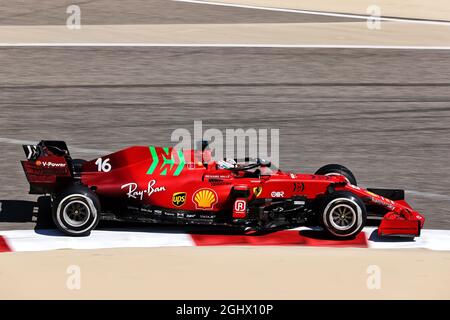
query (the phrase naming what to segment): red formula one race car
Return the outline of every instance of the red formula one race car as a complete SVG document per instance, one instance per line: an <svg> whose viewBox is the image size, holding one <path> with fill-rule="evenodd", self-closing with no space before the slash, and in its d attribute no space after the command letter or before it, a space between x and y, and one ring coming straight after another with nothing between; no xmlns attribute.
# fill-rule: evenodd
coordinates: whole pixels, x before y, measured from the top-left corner
<svg viewBox="0 0 450 320"><path fill-rule="evenodd" d="M242 230L272 230L302 226L320 226L332 237L344 239L356 236L366 224L368 218L375 217L382 219L378 230L379 236L401 236L410 237L419 236L425 218L405 203L403 190L383 189L365 189L358 187L354 175L346 168L339 165L326 165L313 174L303 174L284 172L273 167L270 162L259 159L238 161L213 161L206 144L198 150L181 150L151 146L135 146L89 161L71 158L66 143L59 141L41 141L37 146L23 146L28 159L22 162L30 187L30 194L50 194L52 199L53 221L60 230L69 235L76 236L88 235L100 220L137 221L160 223L216 225L242 228Z"/></svg>

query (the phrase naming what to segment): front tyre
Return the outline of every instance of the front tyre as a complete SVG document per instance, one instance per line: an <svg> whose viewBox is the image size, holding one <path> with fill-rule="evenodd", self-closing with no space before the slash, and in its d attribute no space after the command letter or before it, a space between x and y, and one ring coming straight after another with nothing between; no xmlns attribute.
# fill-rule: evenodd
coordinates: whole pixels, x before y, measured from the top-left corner
<svg viewBox="0 0 450 320"><path fill-rule="evenodd" d="M81 185L75 185L70 187L66 190L59 194L53 204L53 219L57 227L66 234L72 236L87 236L98 224L100 212L100 202L97 196L93 191L86 187Z"/></svg>
<svg viewBox="0 0 450 320"><path fill-rule="evenodd" d="M315 174L320 175L330 176L334 176L338 175L340 176L344 176L347 182L355 186L357 185L357 181L354 175L349 169L344 166L337 164L330 164L323 166L317 170Z"/></svg>
<svg viewBox="0 0 450 320"><path fill-rule="evenodd" d="M323 202L319 214L320 223L326 232L337 238L344 239L352 238L360 232L366 224L367 216L366 208L361 199L350 192L346 191L337 191L326 197Z"/></svg>

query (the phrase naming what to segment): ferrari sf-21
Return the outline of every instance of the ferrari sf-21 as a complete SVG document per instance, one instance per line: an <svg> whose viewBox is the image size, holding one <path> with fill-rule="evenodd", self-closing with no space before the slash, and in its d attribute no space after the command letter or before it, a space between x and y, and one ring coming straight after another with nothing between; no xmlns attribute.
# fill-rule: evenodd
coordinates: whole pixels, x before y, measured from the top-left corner
<svg viewBox="0 0 450 320"><path fill-rule="evenodd" d="M134 146L88 161L72 158L64 141L41 141L38 145L23 145L27 159L21 162L30 186L30 194L48 194L51 198L53 221L62 232L72 236L86 236L97 226L99 220L138 221L153 223L191 224L235 227L243 231L259 232L304 226L321 227L331 238L344 239L355 237L364 227L369 219L379 219L378 236L418 237L424 224L424 217L405 202L403 189L366 189L359 187L353 173L343 165L331 164L322 167L313 174L286 172L276 168L269 161L261 159L250 159L214 161L206 142L200 149L188 150L151 146Z"/></svg>

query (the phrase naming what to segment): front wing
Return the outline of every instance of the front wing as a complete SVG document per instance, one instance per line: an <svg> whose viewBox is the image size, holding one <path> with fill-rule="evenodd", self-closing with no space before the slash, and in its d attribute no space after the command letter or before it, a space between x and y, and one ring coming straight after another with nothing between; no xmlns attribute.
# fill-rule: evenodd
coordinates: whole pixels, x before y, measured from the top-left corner
<svg viewBox="0 0 450 320"><path fill-rule="evenodd" d="M366 190L356 186L346 185L345 189L349 190L357 195L365 201L371 204L385 208L388 211L384 215L378 228L378 236L394 236L411 237L420 236L420 232L424 225L425 219L421 214L413 209L404 199L404 190L376 189L368 189Z"/></svg>

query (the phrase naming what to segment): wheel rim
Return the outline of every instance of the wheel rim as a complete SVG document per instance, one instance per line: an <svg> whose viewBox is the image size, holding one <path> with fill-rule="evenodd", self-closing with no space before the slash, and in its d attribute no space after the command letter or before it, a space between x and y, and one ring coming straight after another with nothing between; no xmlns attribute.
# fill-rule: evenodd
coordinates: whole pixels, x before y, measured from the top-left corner
<svg viewBox="0 0 450 320"><path fill-rule="evenodd" d="M357 217L355 209L351 206L347 204L342 203L337 205L333 207L330 213L330 223L335 229L343 231L352 228L356 222Z"/></svg>
<svg viewBox="0 0 450 320"><path fill-rule="evenodd" d="M82 201L75 200L68 203L65 207L63 213L63 217L67 224L73 227L79 227L86 223L89 218L90 214L90 210L87 204Z"/></svg>

